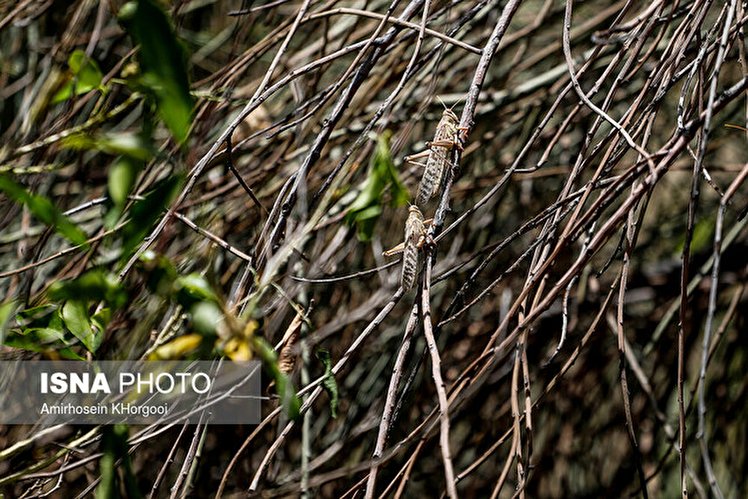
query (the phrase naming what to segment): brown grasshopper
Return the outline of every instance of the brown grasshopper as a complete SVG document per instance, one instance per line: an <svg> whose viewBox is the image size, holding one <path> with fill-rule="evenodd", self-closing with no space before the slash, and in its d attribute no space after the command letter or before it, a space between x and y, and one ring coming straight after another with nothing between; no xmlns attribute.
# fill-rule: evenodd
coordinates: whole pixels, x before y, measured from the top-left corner
<svg viewBox="0 0 748 499"><path fill-rule="evenodd" d="M424 220L423 216L419 208L411 204L405 226L405 238L404 242L387 251L383 252L383 255L388 257L403 252L403 261L401 279L401 285L405 291L411 289L415 281L418 265L418 252L430 239L427 233L426 228L431 221L431 219Z"/></svg>
<svg viewBox="0 0 748 499"><path fill-rule="evenodd" d="M449 152L455 147L461 148L461 142L458 133L464 130L458 126L459 120L456 114L450 109L446 107L438 124L433 141L426 143L428 150L404 158L407 162L424 167L424 172L418 188L416 199L416 205L423 205L438 193L449 165ZM427 157L425 165L414 160Z"/></svg>

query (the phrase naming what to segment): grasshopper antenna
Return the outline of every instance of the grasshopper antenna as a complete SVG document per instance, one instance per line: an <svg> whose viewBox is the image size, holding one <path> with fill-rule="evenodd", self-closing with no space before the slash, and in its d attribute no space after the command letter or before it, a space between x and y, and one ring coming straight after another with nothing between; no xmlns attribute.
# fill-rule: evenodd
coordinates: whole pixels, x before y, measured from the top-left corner
<svg viewBox="0 0 748 499"><path fill-rule="evenodd" d="M453 105L448 107L441 98L441 97L437 95L436 98L442 105L443 106L445 111L449 111L454 112L454 107L455 109L456 105L460 103L463 99L459 99L454 102Z"/></svg>
<svg viewBox="0 0 748 499"><path fill-rule="evenodd" d="M453 108L448 108L441 98L441 97L437 95L436 97L439 102L443 106L445 110L450 110Z"/></svg>

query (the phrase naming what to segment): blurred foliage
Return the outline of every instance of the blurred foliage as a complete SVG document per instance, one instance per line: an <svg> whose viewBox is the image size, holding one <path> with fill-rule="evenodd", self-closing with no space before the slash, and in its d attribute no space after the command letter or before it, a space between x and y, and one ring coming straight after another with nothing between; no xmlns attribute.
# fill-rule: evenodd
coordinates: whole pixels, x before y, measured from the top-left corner
<svg viewBox="0 0 748 499"><path fill-rule="evenodd" d="M141 243L157 221L161 219L163 213L177 194L183 179L178 175L172 175L156 183L153 188L139 199L135 201L129 211L129 220L122 230L122 258L126 260Z"/></svg>
<svg viewBox="0 0 748 499"><path fill-rule="evenodd" d="M190 92L185 53L175 34L168 18L158 5L151 0L137 0L126 3L119 12L119 18L133 39L139 46L138 58L141 66L140 84L148 88L155 96L159 115L179 143L186 142L192 120L193 100Z"/></svg>
<svg viewBox="0 0 748 499"><path fill-rule="evenodd" d="M93 269L74 279L55 282L48 289L47 294L50 299L57 302L71 300L104 301L114 308L119 308L127 304L128 296L126 290L113 274L108 273L102 269Z"/></svg>
<svg viewBox="0 0 748 499"><path fill-rule="evenodd" d="M378 137L376 149L371 161L367 178L360 192L349 208L346 218L347 222L356 226L358 239L363 242L370 241L374 233L377 221L382 213L383 209L385 192L389 187L391 198L390 205L395 206L401 206L408 202L409 194L400 181L393 163L389 142L392 132L385 132Z"/></svg>
<svg viewBox="0 0 748 499"><path fill-rule="evenodd" d="M69 71L68 80L52 99L53 104L69 99L73 95L83 95L95 89L105 91L106 87L102 86L102 82L103 76L96 61L91 59L81 50L76 50L68 57L68 63Z"/></svg>
<svg viewBox="0 0 748 499"><path fill-rule="evenodd" d="M99 467L101 479L95 493L96 499L117 499L121 497L136 499L142 497L134 474L129 452L129 446L128 442L129 432L127 424L105 425L102 431L102 445L103 455L99 462ZM125 490L124 496L119 490Z"/></svg>
<svg viewBox="0 0 748 499"><path fill-rule="evenodd" d="M96 137L92 137L81 133L68 136L62 140L62 146L77 150L95 150L114 155L123 155L134 160L145 161L151 158L153 154L149 143L141 136L130 133L112 133L106 134Z"/></svg>
<svg viewBox="0 0 748 499"><path fill-rule="evenodd" d="M25 205L34 216L44 223L51 226L61 235L74 244L79 245L85 245L87 240L86 233L82 230L60 211L55 206L51 200L44 196L30 193L28 190L5 175L0 175L0 191L18 203Z"/></svg>

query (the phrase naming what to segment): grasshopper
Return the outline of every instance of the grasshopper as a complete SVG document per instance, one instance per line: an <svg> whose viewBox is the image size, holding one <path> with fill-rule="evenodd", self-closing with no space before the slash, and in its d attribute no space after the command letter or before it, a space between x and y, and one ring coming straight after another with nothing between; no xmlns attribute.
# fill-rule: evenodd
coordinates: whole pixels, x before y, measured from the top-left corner
<svg viewBox="0 0 748 499"><path fill-rule="evenodd" d="M418 252L429 239L426 229L427 225L431 222L431 219L425 220L419 208L411 204L405 226L405 238L404 242L383 253L384 256L392 256L401 252L403 253L403 261L401 279L401 285L405 291L409 290L414 285L418 264Z"/></svg>
<svg viewBox="0 0 748 499"><path fill-rule="evenodd" d="M428 150L404 158L407 162L424 167L424 172L418 188L416 199L416 205L423 205L438 193L449 165L449 152L455 147L461 148L461 143L457 133L463 129L458 124L458 116L450 109L446 107L437 126L433 142L426 142ZM414 160L427 157L425 165Z"/></svg>

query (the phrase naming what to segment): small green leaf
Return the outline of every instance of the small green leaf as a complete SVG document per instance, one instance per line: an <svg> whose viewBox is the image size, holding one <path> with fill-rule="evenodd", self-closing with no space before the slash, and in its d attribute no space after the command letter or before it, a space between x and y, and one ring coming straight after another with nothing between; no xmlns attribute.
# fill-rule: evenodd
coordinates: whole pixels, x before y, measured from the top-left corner
<svg viewBox="0 0 748 499"><path fill-rule="evenodd" d="M142 165L138 162L126 157L120 157L110 169L108 179L108 190L114 205L120 209L124 206L135 182Z"/></svg>
<svg viewBox="0 0 748 499"><path fill-rule="evenodd" d="M50 299L54 301L76 300L85 301L106 301L112 308L119 308L126 304L128 299L127 293L123 286L114 275L95 268L87 272L75 279L56 282L51 285L47 293Z"/></svg>
<svg viewBox="0 0 748 499"><path fill-rule="evenodd" d="M85 233L67 217L55 207L51 200L43 196L32 194L26 189L6 176L0 174L0 191L4 192L8 197L19 203L26 205L33 215L44 223L53 227L61 235L76 245L86 245L87 237Z"/></svg>
<svg viewBox="0 0 748 499"><path fill-rule="evenodd" d="M185 53L166 14L151 0L137 0L125 4L120 11L119 18L134 41L140 48L138 55L142 72L141 83L150 89L156 97L158 114L179 144L186 140L192 120L193 101L190 91Z"/></svg>
<svg viewBox="0 0 748 499"><path fill-rule="evenodd" d="M107 133L96 136L92 136L82 133L73 134L61 140L62 146L74 150L94 150L113 155L122 155L133 160L146 161L150 159L153 155L153 151L149 143L142 135L126 132L120 133Z"/></svg>
<svg viewBox="0 0 748 499"><path fill-rule="evenodd" d="M80 63L80 66L75 73L77 78L76 85L76 93L79 95L99 87L101 84L103 76L96 62L89 58L88 58L81 52L83 59Z"/></svg>
<svg viewBox="0 0 748 499"><path fill-rule="evenodd" d="M68 61L68 65L73 74L78 74L86 63L88 58L83 50L77 49L69 56Z"/></svg>
<svg viewBox="0 0 748 499"><path fill-rule="evenodd" d="M96 62L87 56L83 50L75 50L70 56L68 60L68 65L71 75L70 79L56 94L53 98L52 102L57 103L69 99L75 92L75 95L81 95L86 93L101 86L103 75Z"/></svg>
<svg viewBox="0 0 748 499"><path fill-rule="evenodd" d="M61 310L61 317L66 327L75 337L79 339L88 350L94 354L100 345L103 338L103 331L94 331L88 312L88 308L85 302L76 300L72 300L65 303Z"/></svg>
<svg viewBox="0 0 748 499"><path fill-rule="evenodd" d="M216 303L208 301L201 301L192 306L190 313L193 325L196 331L204 335L216 335L218 326L223 320L223 313L221 309Z"/></svg>
<svg viewBox="0 0 748 499"><path fill-rule="evenodd" d="M330 398L330 405L331 415L333 418L337 418L337 409L339 401L339 393L338 386L333 373L331 359L329 351L323 349L319 349L316 354L317 358L322 362L325 368L324 379L323 377L322 385Z"/></svg>
<svg viewBox="0 0 748 499"><path fill-rule="evenodd" d="M111 154L120 154L136 160L145 161L149 160L153 156L153 152L148 142L140 134L128 133L110 133L102 136L98 142L102 149Z"/></svg>
<svg viewBox="0 0 748 499"><path fill-rule="evenodd" d="M691 248L694 253L699 253L707 250L712 246L714 229L714 224L709 218L702 219L695 225L692 239Z"/></svg>
<svg viewBox="0 0 748 499"><path fill-rule="evenodd" d="M30 338L33 338L36 343L40 346L56 343L61 343L68 346L70 343L65 337L65 332L60 329L49 327L45 328L32 328L24 329L21 334Z"/></svg>
<svg viewBox="0 0 748 499"><path fill-rule="evenodd" d="M107 326L111 319L111 309L107 307L104 307L99 310L91 317L91 321L92 325L96 330L97 334L103 334L105 331Z"/></svg>
<svg viewBox="0 0 748 499"><path fill-rule="evenodd" d="M694 224L692 235L690 250L692 254L697 254L711 247L711 244L713 240L713 234L714 226L713 221L707 218L702 218ZM685 244L685 236L684 239L678 242L674 254L678 255L682 254Z"/></svg>
<svg viewBox="0 0 748 499"><path fill-rule="evenodd" d="M174 289L178 303L184 307L188 308L196 303L205 301L214 302L218 301L217 297L215 293L207 280L199 274L193 273L177 278L174 284Z"/></svg>
<svg viewBox="0 0 748 499"><path fill-rule="evenodd" d="M2 343L5 337L7 329L8 324L15 311L16 305L16 301L10 301L0 305L0 343Z"/></svg>
<svg viewBox="0 0 748 499"><path fill-rule="evenodd" d="M74 86L72 81L66 82L54 96L52 100L52 104L56 104L63 101L68 100L73 94L73 88Z"/></svg>

